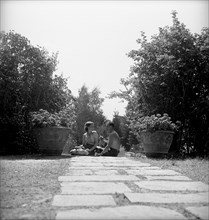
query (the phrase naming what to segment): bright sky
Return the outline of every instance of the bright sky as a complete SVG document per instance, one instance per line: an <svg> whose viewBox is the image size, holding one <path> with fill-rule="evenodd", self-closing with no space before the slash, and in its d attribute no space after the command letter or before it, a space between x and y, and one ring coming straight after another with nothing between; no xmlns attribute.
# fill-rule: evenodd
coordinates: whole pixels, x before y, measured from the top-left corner
<svg viewBox="0 0 209 220"><path fill-rule="evenodd" d="M140 32L143 30L148 37L158 33L158 28L173 24L171 14L172 10L177 10L179 20L185 24L193 33L199 33L203 27L208 27L208 15L209 1L198 0L194 1L101 1L49 1L1 1L1 30L7 31L12 30L28 38L34 46L39 45L44 47L50 52L59 52L58 61L59 59L58 73L62 73L64 77L70 77L68 84L73 94L77 96L80 88L84 84L88 87L90 92L95 86L99 88L101 92L101 97L106 97L111 91L115 90L124 89L120 83L120 79L128 76L130 67L134 63L126 54L133 49L139 48L136 41L140 36ZM125 112L125 108L126 103L121 103L119 99L106 99L102 106L104 113L108 119L112 119L113 112L118 111L122 116Z"/></svg>

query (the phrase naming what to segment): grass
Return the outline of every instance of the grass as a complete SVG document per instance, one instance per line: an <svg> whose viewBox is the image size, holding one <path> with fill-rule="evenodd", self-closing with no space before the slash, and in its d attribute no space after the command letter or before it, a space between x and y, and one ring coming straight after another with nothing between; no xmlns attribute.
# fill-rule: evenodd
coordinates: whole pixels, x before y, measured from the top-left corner
<svg viewBox="0 0 209 220"><path fill-rule="evenodd" d="M157 166L163 169L168 169L176 171L190 178L195 181L200 181L204 183L209 184L209 171L208 173L209 167L209 160L207 159L197 158L193 159L189 158L185 159L168 159L140 158L135 158L143 162L149 163L154 166Z"/></svg>
<svg viewBox="0 0 209 220"><path fill-rule="evenodd" d="M62 157L32 157L28 156L24 157L17 156L3 157L0 157L0 169L1 173L0 184L0 194L1 192L0 203L1 207L0 214L0 220L9 219L55 219L55 208L51 205L53 196L60 193L60 185L58 181L58 177L65 173L69 166L70 158ZM134 159L149 163L155 166L159 166L163 169L170 169L175 170L187 176L196 181L201 181L205 183L209 183L208 164L209 166L208 160L202 159L194 159L176 160L140 158L132 158Z"/></svg>
<svg viewBox="0 0 209 220"><path fill-rule="evenodd" d="M58 181L58 176L64 174L69 165L69 158L53 157L47 157L43 158L39 157L1 157L0 166L1 164L0 192L1 196L0 205L1 203L0 218L1 219L55 219L55 209L51 205L52 200L55 194L58 194L60 190L60 185Z"/></svg>

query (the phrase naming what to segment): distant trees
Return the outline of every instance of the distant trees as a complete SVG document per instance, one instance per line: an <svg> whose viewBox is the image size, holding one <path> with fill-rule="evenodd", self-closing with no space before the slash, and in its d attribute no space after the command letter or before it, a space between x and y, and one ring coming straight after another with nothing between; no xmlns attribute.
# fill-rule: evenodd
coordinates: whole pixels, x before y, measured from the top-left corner
<svg viewBox="0 0 209 220"><path fill-rule="evenodd" d="M127 55L134 60L134 64L129 75L126 79L122 79L121 83L125 86L126 90L119 92L112 92L111 97L117 96L128 100L127 111L127 116L129 121L136 124L138 118L144 115L159 114L168 113L174 121L178 120L182 122L182 126L179 132L178 140L171 150L175 150L176 152L183 151L188 154L193 154L202 156L209 154L209 62L209 28L203 28L201 34L192 34L183 23L180 23L177 17L177 13L172 11L173 23L171 27L167 26L163 28L159 28L159 34L152 36L150 43L146 38L145 33L141 32L141 38L136 41L141 47L137 50L133 50Z"/></svg>
<svg viewBox="0 0 209 220"><path fill-rule="evenodd" d="M32 140L30 131L29 114L30 111L36 111L40 109L45 109L51 112L57 112L68 105L68 104L72 99L71 91L67 88L67 81L62 76L52 75L56 69L57 62L57 54L50 55L45 49L38 46L31 45L28 39L12 31L8 32L10 33L0 32L0 136L3 147L1 147L2 151L6 151L14 153L22 153L32 151Z"/></svg>
<svg viewBox="0 0 209 220"><path fill-rule="evenodd" d="M82 141L82 136L84 132L84 125L86 121L93 121L95 126L95 129L102 132L102 127L105 121L106 120L102 110L101 109L102 104L104 100L104 99L100 97L100 93L101 93L98 88L94 88L93 90L89 92L87 87L84 84L79 91L78 98L77 96L75 104L76 114L76 124L77 130L76 128L77 137L77 141L79 145Z"/></svg>
<svg viewBox="0 0 209 220"><path fill-rule="evenodd" d="M130 140L130 130L128 122L126 117L124 116L120 116L118 112L114 112L113 118L114 128L115 130L119 135L121 139L121 143L127 151L130 150L131 146L130 143L131 145L129 138Z"/></svg>

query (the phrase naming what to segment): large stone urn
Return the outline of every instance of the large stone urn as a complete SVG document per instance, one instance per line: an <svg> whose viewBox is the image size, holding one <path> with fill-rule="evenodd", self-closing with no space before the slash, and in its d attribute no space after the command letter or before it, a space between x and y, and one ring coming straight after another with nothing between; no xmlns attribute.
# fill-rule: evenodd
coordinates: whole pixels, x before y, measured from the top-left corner
<svg viewBox="0 0 209 220"><path fill-rule="evenodd" d="M69 137L70 133L70 129L65 127L47 127L43 128L35 128L33 132L37 140L39 147L40 152L41 154L52 155L61 155L65 145Z"/></svg>
<svg viewBox="0 0 209 220"><path fill-rule="evenodd" d="M174 132L170 131L161 131L149 132L143 131L142 133L141 131L142 145L142 146L146 155L152 157L156 157L161 156L167 154L171 145L173 138Z"/></svg>

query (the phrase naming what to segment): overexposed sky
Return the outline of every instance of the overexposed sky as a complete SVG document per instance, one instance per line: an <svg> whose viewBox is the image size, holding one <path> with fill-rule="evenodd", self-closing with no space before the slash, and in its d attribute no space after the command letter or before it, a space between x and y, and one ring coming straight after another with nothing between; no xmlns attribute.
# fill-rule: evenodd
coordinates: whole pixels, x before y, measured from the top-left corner
<svg viewBox="0 0 209 220"><path fill-rule="evenodd" d="M1 30L7 31L12 30L28 38L33 45L39 45L44 47L50 52L59 52L58 60L59 61L57 73L62 73L64 77L70 77L68 84L73 94L77 96L80 88L84 83L91 90L95 87L99 88L101 92L101 96L105 98L112 90L124 89L120 84L120 79L128 76L130 67L134 63L126 54L133 49L139 48L136 41L140 36L140 32L143 30L148 37L158 33L158 28L173 24L171 14L172 10L177 10L179 20L185 24L193 33L199 33L203 27L208 27L208 15L209 1L198 0L196 1L127 1L55 1L1 1ZM108 119L112 119L113 111L118 111L122 116L125 112L125 108L126 103L122 103L117 99L105 99L103 106L103 110Z"/></svg>

